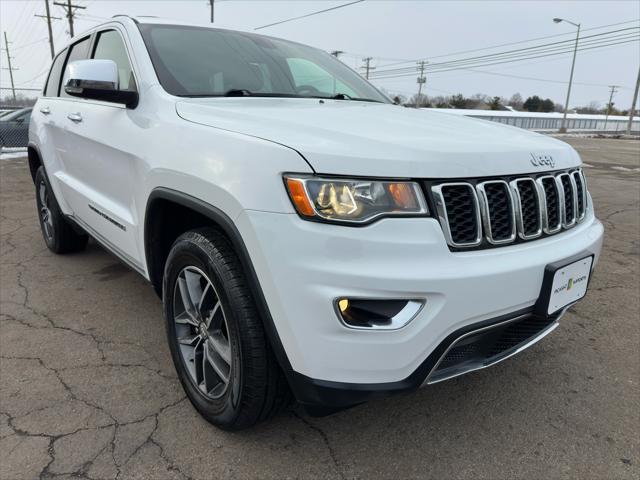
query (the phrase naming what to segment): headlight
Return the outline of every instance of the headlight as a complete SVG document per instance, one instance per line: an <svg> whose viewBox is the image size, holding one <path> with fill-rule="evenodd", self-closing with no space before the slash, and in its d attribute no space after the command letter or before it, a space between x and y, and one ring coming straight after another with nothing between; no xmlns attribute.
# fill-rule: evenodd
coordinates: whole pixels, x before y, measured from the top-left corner
<svg viewBox="0 0 640 480"><path fill-rule="evenodd" d="M305 219L363 224L383 216L407 216L428 215L428 208L417 183L404 181L390 181L359 179L336 179L285 175L285 182L290 197L298 213Z"/></svg>

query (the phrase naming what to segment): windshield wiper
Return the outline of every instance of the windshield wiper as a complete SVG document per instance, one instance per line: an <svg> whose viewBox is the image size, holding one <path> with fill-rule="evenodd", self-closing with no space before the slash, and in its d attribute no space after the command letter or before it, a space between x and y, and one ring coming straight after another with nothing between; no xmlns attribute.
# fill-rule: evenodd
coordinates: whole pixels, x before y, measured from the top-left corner
<svg viewBox="0 0 640 480"><path fill-rule="evenodd" d="M301 95L286 93L258 92L253 92L249 90L245 89L231 89L220 95L215 96L233 97L237 96L246 97L270 97L293 98L299 98Z"/></svg>
<svg viewBox="0 0 640 480"><path fill-rule="evenodd" d="M331 96L313 96L312 98L328 99L341 100L346 100L366 102L385 103L378 100L367 98L353 97L345 93L338 93Z"/></svg>
<svg viewBox="0 0 640 480"><path fill-rule="evenodd" d="M257 97L302 98L332 99L339 100L346 100L367 102L384 103L384 102L374 99L353 97L345 93L338 93L334 95L324 96L312 96L302 95L291 93L253 92L247 89L233 88L221 93L185 95L184 96L192 98L215 97Z"/></svg>
<svg viewBox="0 0 640 480"><path fill-rule="evenodd" d="M229 89L222 95L226 97L235 96L252 96L255 94L249 90L245 89Z"/></svg>

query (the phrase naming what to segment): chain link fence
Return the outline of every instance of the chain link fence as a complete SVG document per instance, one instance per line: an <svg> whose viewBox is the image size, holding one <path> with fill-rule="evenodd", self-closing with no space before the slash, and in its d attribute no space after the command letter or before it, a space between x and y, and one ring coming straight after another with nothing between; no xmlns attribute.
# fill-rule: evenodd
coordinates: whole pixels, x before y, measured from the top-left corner
<svg viewBox="0 0 640 480"><path fill-rule="evenodd" d="M40 88L18 88L14 89L13 88L0 88L0 153L11 152L18 152L26 150L28 142L28 133L31 110L41 92Z"/></svg>

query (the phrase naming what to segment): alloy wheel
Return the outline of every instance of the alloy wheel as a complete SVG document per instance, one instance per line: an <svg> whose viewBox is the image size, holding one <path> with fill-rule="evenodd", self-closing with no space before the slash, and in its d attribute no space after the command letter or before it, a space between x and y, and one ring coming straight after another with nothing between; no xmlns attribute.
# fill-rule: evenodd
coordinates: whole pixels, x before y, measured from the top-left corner
<svg viewBox="0 0 640 480"><path fill-rule="evenodd" d="M40 203L40 215L47 240L53 239L54 233L54 228L52 216L50 208L50 203L49 194L45 183L42 180L39 185L38 191Z"/></svg>
<svg viewBox="0 0 640 480"><path fill-rule="evenodd" d="M182 269L177 278L174 288L174 313L175 333L179 351L190 377L203 395L211 399L220 398L229 389L232 367L232 353L227 322L220 299L211 281L203 271L193 266L189 266Z"/></svg>

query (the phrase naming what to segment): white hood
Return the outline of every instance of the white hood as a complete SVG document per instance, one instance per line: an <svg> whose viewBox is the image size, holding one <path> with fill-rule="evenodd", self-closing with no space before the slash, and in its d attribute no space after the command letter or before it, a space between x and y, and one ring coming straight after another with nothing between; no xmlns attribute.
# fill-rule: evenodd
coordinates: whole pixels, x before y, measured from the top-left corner
<svg viewBox="0 0 640 480"><path fill-rule="evenodd" d="M185 100L178 102L176 108L179 116L189 121L264 139L288 146L303 155L317 173L361 176L438 178L473 177L518 174L543 171L550 168L532 166L531 154L551 155L555 163L554 169L566 168L580 165L579 155L568 145L556 139L517 128L445 113L405 108L386 104L335 100L245 97Z"/></svg>

